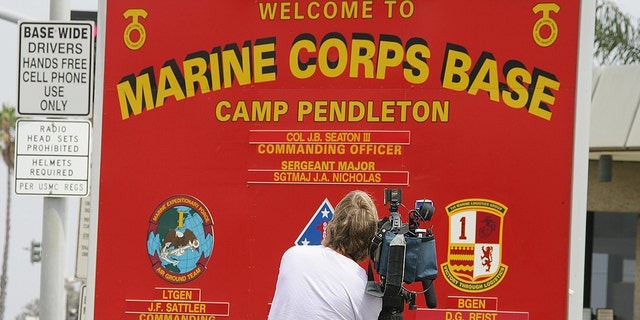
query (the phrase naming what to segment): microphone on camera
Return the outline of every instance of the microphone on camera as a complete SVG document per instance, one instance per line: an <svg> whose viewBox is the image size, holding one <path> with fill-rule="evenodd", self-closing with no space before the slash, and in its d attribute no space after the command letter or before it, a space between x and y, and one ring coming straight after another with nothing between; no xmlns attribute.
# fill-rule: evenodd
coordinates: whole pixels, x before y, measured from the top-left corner
<svg viewBox="0 0 640 320"><path fill-rule="evenodd" d="M437 301L435 292L435 288L433 285L433 280L427 279L423 279L422 282L422 287L423 287L426 304L428 308L436 308L437 304Z"/></svg>
<svg viewBox="0 0 640 320"><path fill-rule="evenodd" d="M435 211L435 207L430 203L428 202L424 202L420 207L417 212L419 217L422 221L430 221Z"/></svg>

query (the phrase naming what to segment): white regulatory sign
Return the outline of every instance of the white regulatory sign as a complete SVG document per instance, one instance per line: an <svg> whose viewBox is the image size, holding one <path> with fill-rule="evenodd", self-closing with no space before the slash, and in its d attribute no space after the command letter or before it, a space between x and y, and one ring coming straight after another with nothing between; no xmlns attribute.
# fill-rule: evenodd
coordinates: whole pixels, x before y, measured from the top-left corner
<svg viewBox="0 0 640 320"><path fill-rule="evenodd" d="M19 115L77 116L89 116L91 112L93 79L93 55L94 49L93 22L20 22L19 30L20 36L18 71L19 82L18 93L18 106L17 110Z"/></svg>
<svg viewBox="0 0 640 320"><path fill-rule="evenodd" d="M91 123L87 120L70 121L66 120L29 120L19 119L16 124L15 180L15 193L21 195L66 196L87 196L89 192L91 131Z"/></svg>

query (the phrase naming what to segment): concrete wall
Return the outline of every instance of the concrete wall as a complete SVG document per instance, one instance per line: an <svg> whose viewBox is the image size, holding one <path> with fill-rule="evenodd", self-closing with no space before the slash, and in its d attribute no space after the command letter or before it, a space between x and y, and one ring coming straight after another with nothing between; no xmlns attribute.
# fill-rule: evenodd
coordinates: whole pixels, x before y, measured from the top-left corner
<svg viewBox="0 0 640 320"><path fill-rule="evenodd" d="M612 178L610 182L600 182L598 179L598 160L591 160L589 163L589 175L587 203L587 210L595 212L615 212L640 214L640 162L627 162L613 161L612 170Z"/></svg>

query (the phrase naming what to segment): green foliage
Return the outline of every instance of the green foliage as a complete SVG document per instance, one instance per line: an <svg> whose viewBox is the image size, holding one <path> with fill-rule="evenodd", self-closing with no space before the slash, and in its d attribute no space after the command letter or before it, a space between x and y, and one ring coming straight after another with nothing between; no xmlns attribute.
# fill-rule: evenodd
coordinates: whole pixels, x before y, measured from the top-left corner
<svg viewBox="0 0 640 320"><path fill-rule="evenodd" d="M22 313L17 316L15 320L24 320L31 319L39 317L39 299L36 299L24 306L23 307Z"/></svg>
<svg viewBox="0 0 640 320"><path fill-rule="evenodd" d="M632 21L632 18L621 11L615 4L610 1L604 0L597 0L594 40L594 59L597 64L602 65L610 65L631 64L640 62L640 21Z"/></svg>
<svg viewBox="0 0 640 320"><path fill-rule="evenodd" d="M15 136L15 132L17 117L15 108L3 103L0 115L0 151L2 154L3 159L5 163L10 170L14 169Z"/></svg>

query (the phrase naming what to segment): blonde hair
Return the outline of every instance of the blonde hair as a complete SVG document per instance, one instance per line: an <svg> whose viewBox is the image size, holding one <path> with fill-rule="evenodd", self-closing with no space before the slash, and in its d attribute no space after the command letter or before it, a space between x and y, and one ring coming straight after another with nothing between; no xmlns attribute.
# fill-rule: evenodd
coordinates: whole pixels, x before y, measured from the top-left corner
<svg viewBox="0 0 640 320"><path fill-rule="evenodd" d="M331 248L340 253L349 257L357 262L365 260L368 256L368 252L371 241L378 227L378 216L376 208L370 196L365 192L358 190L354 190L347 194L337 205L332 219L327 226L327 233L326 238L321 242L325 246Z"/></svg>

